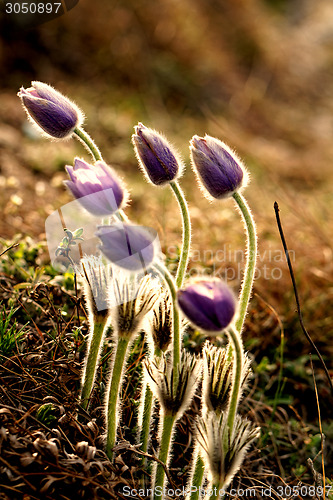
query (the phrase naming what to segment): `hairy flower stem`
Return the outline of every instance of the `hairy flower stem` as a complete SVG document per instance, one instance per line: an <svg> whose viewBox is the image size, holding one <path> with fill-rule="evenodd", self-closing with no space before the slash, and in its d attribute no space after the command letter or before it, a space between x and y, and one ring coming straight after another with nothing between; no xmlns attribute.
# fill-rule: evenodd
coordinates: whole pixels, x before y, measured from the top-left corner
<svg viewBox="0 0 333 500"><path fill-rule="evenodd" d="M241 212L247 234L247 247L246 251L247 259L242 287L239 300L239 311L235 326L237 331L241 333L249 301L251 294L253 283L256 264L257 252L257 239L255 223L248 205L244 197L240 193L236 192L232 195Z"/></svg>
<svg viewBox="0 0 333 500"><path fill-rule="evenodd" d="M144 404L142 420L142 425L140 435L141 451L146 452L148 448L149 434L150 423L151 417L153 398L153 394L148 384L146 384L145 391L144 400ZM142 464L146 463L146 457L142 457Z"/></svg>
<svg viewBox="0 0 333 500"><path fill-rule="evenodd" d="M222 490L222 487L218 481L217 483L213 483L209 489L210 490L212 490L209 493L209 495L206 496L207 499L222 500L222 499L224 495L220 495L220 490ZM212 491L212 494L210 494L211 493Z"/></svg>
<svg viewBox="0 0 333 500"><path fill-rule="evenodd" d="M106 416L107 432L106 453L110 460L112 460L113 454L113 449L115 445L118 421L119 417L119 396L126 357L127 350L131 339L127 337L123 337L119 336L118 340L111 373L107 391Z"/></svg>
<svg viewBox="0 0 333 500"><path fill-rule="evenodd" d="M149 433L151 421L151 417L153 406L153 394L148 384L146 384L144 398L144 402L142 418L142 423L140 433L140 441L141 445L140 450L147 453L148 447L149 437ZM161 357L161 351L159 348L155 348L154 354L156 359ZM144 466L147 461L146 457L142 457L141 461L141 465Z"/></svg>
<svg viewBox="0 0 333 500"><path fill-rule="evenodd" d="M179 370L181 351L180 326L180 319L178 307L177 302L177 293L175 284L173 278L169 272L164 266L157 263L154 263L153 267L159 274L167 286L169 290L172 301L173 307L173 390L175 395L177 391Z"/></svg>
<svg viewBox="0 0 333 500"><path fill-rule="evenodd" d="M243 350L242 341L239 333L233 326L227 331L233 345L234 363L234 367L233 382L231 396L228 411L228 418L227 422L230 432L230 436L232 433L235 419L239 400L241 384L243 367Z"/></svg>
<svg viewBox="0 0 333 500"><path fill-rule="evenodd" d="M187 202L184 194L177 181L172 181L174 182L170 182L170 186L175 195L179 205L182 217L183 236L182 243L182 249L177 271L176 280L177 287L180 288L182 286L188 263L190 245L191 235L191 225L189 212Z"/></svg>
<svg viewBox="0 0 333 500"><path fill-rule="evenodd" d="M81 404L82 408L87 409L89 404L89 397L90 397L95 378L97 369L99 355L102 345L103 334L107 323L107 316L104 321L95 322L94 326L90 341L88 345L88 349L82 380L82 387L80 397Z"/></svg>
<svg viewBox="0 0 333 500"><path fill-rule="evenodd" d="M198 455L196 459L196 461L192 479L190 486L189 484L191 494L190 495L189 500L198 500L199 498L200 492L200 488L202 484L205 468L204 463L200 455Z"/></svg>
<svg viewBox="0 0 333 500"><path fill-rule="evenodd" d="M172 415L165 415L163 419L163 425L158 459L164 464L167 464L169 451L173 429L176 420L176 416ZM165 476L165 471L163 466L159 462L156 469L155 482L153 490L154 492L153 500L161 500L160 492L163 488Z"/></svg>
<svg viewBox="0 0 333 500"><path fill-rule="evenodd" d="M95 161L102 161L103 159L101 153L99 149L93 140L87 132L82 128L77 127L74 129L74 133L89 151L92 155Z"/></svg>

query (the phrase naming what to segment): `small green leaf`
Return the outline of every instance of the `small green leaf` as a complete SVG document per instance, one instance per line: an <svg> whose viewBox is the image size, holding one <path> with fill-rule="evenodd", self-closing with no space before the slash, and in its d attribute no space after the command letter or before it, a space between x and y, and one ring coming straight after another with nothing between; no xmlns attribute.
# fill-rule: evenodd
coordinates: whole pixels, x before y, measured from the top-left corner
<svg viewBox="0 0 333 500"><path fill-rule="evenodd" d="M83 228L78 228L80 229L76 229L73 234L73 238L75 239L78 239L83 233Z"/></svg>
<svg viewBox="0 0 333 500"><path fill-rule="evenodd" d="M73 237L73 235L72 231L68 230L70 229L66 229L64 230L66 234L70 241Z"/></svg>

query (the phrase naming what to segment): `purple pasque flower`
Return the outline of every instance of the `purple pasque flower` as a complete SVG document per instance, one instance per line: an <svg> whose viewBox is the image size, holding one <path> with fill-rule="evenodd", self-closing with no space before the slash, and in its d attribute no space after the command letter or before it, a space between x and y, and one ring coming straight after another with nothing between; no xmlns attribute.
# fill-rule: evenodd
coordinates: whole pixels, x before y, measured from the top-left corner
<svg viewBox="0 0 333 500"><path fill-rule="evenodd" d="M132 141L136 154L138 160L143 172L150 181L156 185L162 185L170 182L176 179L182 172L183 166L181 161L174 149L166 139L159 133L151 129L146 127L140 122L135 128L135 134L132 135Z"/></svg>
<svg viewBox="0 0 333 500"><path fill-rule="evenodd" d="M222 280L215 278L196 278L183 289L177 292L179 305L181 310L194 326L212 334L217 334L226 328L231 323L236 311L236 300L234 294L230 289Z"/></svg>
<svg viewBox="0 0 333 500"><path fill-rule="evenodd" d="M108 260L121 267L131 271L145 271L148 266L152 263L157 256L158 238L156 230L141 226L137 226L130 224L115 224L107 226L99 226L96 235L102 242L99 248Z"/></svg>
<svg viewBox="0 0 333 500"><path fill-rule="evenodd" d="M233 195L233 193L246 186L248 178L247 172L241 161L231 149L224 143L217 139L207 135L203 138L195 135L190 142L190 149L193 168L200 182L206 189L213 198L221 199L229 197Z"/></svg>
<svg viewBox="0 0 333 500"><path fill-rule="evenodd" d="M74 166L65 166L70 178L71 179L63 182L69 189L73 195L87 211L96 216L107 216L111 215L126 203L128 195L123 183L112 169L101 160L92 165L79 158L75 158L74 162Z"/></svg>
<svg viewBox="0 0 333 500"><path fill-rule="evenodd" d="M68 137L73 133L74 129L82 124L83 120L83 115L80 109L73 103L50 85L33 80L31 88L26 89L22 87L18 93L20 98L29 118L45 132L49 135L55 138L60 139Z"/></svg>

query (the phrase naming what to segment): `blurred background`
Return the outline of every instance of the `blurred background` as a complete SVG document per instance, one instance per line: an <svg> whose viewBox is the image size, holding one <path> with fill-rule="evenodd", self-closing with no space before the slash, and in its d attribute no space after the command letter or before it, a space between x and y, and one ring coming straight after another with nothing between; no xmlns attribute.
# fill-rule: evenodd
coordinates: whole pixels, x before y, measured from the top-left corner
<svg viewBox="0 0 333 500"><path fill-rule="evenodd" d="M72 153L85 154L73 141L54 144L38 137L28 125L16 94L21 85L28 87L31 80L40 80L51 84L77 102L86 114L86 128L101 146L108 161L121 169L130 184L138 169L129 140L134 126L139 120L163 132L178 147L188 164L188 142L192 135L208 133L222 139L238 151L249 167L252 177L248 195L259 217L273 216L272 203L277 199L287 218L298 216L298 230L311 239L314 221L318 223L316 238L323 237L331 212L327 204L331 198L332 161L333 53L333 6L330 0L307 1L266 0L157 0L100 0L95 4L82 0L75 8L61 17L33 29L23 28L15 24L8 15L2 14L0 63L2 68L1 117L1 208L7 217L1 220L2 237L13 236L17 230L39 236L43 231L43 215L67 199L62 188L55 197L50 193L63 173L63 163L72 162ZM194 187L189 193L196 201L200 194ZM193 184L192 173L186 172L185 181ZM43 184L47 193L47 207L43 198ZM24 217L20 217L20 202L24 209Z"/></svg>
<svg viewBox="0 0 333 500"><path fill-rule="evenodd" d="M190 200L195 231L200 231L200 239L194 234L193 244L216 250L236 237L228 231L243 232L230 202L209 205L195 185L189 165L188 140L195 134L209 134L220 138L236 150L248 165L252 180L246 192L256 217L263 246L261 256L265 261L264 249L270 250L277 234L273 208L275 199L279 203L290 247L297 251L298 264L316 280L326 279L332 263L332 244L333 74L333 5L331 0L187 0L100 0L94 3L81 0L77 6L63 16L35 28L23 28L2 12L0 62L2 71L0 101L0 211L0 236L12 239L17 232L43 239L45 216L71 199L63 187L64 165L72 163L74 155L88 156L75 140L55 143L40 137L28 123L16 94L21 85L29 88L31 79L51 84L74 100L86 114L85 126L102 149L105 159L122 173L132 192L131 216L148 225L158 222L164 244L172 244L179 231L179 220L171 193L146 185L138 169L130 141L134 125L139 121L164 133L177 146L188 166L183 182Z"/></svg>
<svg viewBox="0 0 333 500"><path fill-rule="evenodd" d="M53 211L71 199L63 186L65 164L72 164L74 155L90 158L78 141L53 142L39 136L28 123L16 93L21 85L29 88L31 80L39 80L50 84L75 101L86 114L85 127L101 148L105 159L122 174L131 191L132 202L127 212L132 219L157 228L165 251L180 240L181 228L176 203L168 189L159 189L147 185L138 169L130 141L134 126L139 121L163 133L177 146L188 166L181 184L188 196L193 222L193 251L190 267L223 274L242 263L232 257L216 261L214 256L220 248L230 248L231 252L244 248L242 224L231 200L213 204L203 198L190 169L188 143L193 134L209 134L220 138L237 151L247 165L251 175L251 182L245 193L257 222L260 241L259 268L246 334L255 355L270 345L279 345L283 322L291 351L299 356L310 351L298 327L290 282L275 222L273 203L278 201L289 247L293 252L295 270L304 308L305 320L332 369L333 286L332 243L333 211L332 183L333 175L333 4L330 0L128 0L81 0L77 6L61 17L32 29L20 27L2 13L0 65L2 71L0 101L0 237L11 241L28 237L43 241L45 219ZM315 412L315 403L312 410L300 404L299 413ZM236 274L232 283L236 290L242 276ZM205 250L213 251L208 260Z"/></svg>
<svg viewBox="0 0 333 500"><path fill-rule="evenodd" d="M81 0L77 6L61 17L34 28L24 28L1 13L0 172L0 234L3 239L30 237L43 240L45 217L71 199L61 183L66 177L63 165L72 164L74 155L90 158L78 141L53 142L39 136L27 121L16 93L21 85L28 88L32 79L51 84L76 102L86 114L85 127L101 147L104 158L122 174L131 190L132 202L128 212L132 220L157 227L165 252L179 240L181 227L175 201L168 189L158 189L147 185L138 169L130 141L134 126L139 121L164 133L179 149L188 167L181 183L189 199L193 223L193 250L191 268L203 267L206 272L226 272L241 265L232 252L244 248L242 225L231 201L212 204L204 199L195 183L189 164L188 140L195 134L210 134L223 140L238 152L250 170L251 182L245 193L257 220L260 242L258 278L256 282L257 303L253 306L270 314L267 304L277 309L277 315L294 322L295 312L290 283L275 222L273 203L278 201L289 247L293 252L294 263L308 318L319 340L331 354L327 339L332 329L332 245L333 199L332 195L333 125L333 5L331 0L170 0ZM229 259L214 260L217 250L230 247ZM233 285L238 286L241 276L236 273ZM204 251L213 252L210 261Z"/></svg>

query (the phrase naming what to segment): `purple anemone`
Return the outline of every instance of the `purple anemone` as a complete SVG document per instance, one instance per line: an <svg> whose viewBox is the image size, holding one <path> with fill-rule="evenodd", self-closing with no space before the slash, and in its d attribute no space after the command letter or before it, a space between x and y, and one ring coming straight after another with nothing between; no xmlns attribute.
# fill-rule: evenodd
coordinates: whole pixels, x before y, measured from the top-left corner
<svg viewBox="0 0 333 500"><path fill-rule="evenodd" d="M219 140L207 135L203 138L198 136L193 136L190 145L190 149L192 160L192 166L199 180L213 198L221 199L229 197L247 184L247 173L239 158L235 154L226 144Z"/></svg>
<svg viewBox="0 0 333 500"><path fill-rule="evenodd" d="M222 280L218 279L196 278L183 289L178 291L178 303L182 311L194 326L208 332L215 334L227 328L231 322L235 314L236 308L236 300L233 293L230 289Z"/></svg>
<svg viewBox="0 0 333 500"><path fill-rule="evenodd" d="M157 233L154 229L141 226L137 226L129 224L116 224L108 226L99 226L96 235L103 243L99 247L106 258L115 264L131 271L145 271L148 266L154 261L157 251L157 244L158 238Z"/></svg>
<svg viewBox="0 0 333 500"><path fill-rule="evenodd" d="M111 167L107 165L102 161L98 161L94 166L79 158L75 158L74 162L74 166L65 166L71 180L63 181L73 195L85 209L94 215L101 216L107 216L111 215L126 203L127 193L122 181L118 177Z"/></svg>
<svg viewBox="0 0 333 500"><path fill-rule="evenodd" d="M143 171L151 182L156 185L162 185L170 182L174 180L180 175L182 168L182 164L177 154L167 140L159 133L139 123L135 128L135 134L132 135L132 140L139 163Z"/></svg>
<svg viewBox="0 0 333 500"><path fill-rule="evenodd" d="M34 81L31 88L26 89L22 87L18 93L24 107L30 119L34 122L45 132L49 135L55 138L60 139L68 137L73 133L74 129L82 124L83 120L83 114L77 106L59 92L49 85L38 81Z"/></svg>

